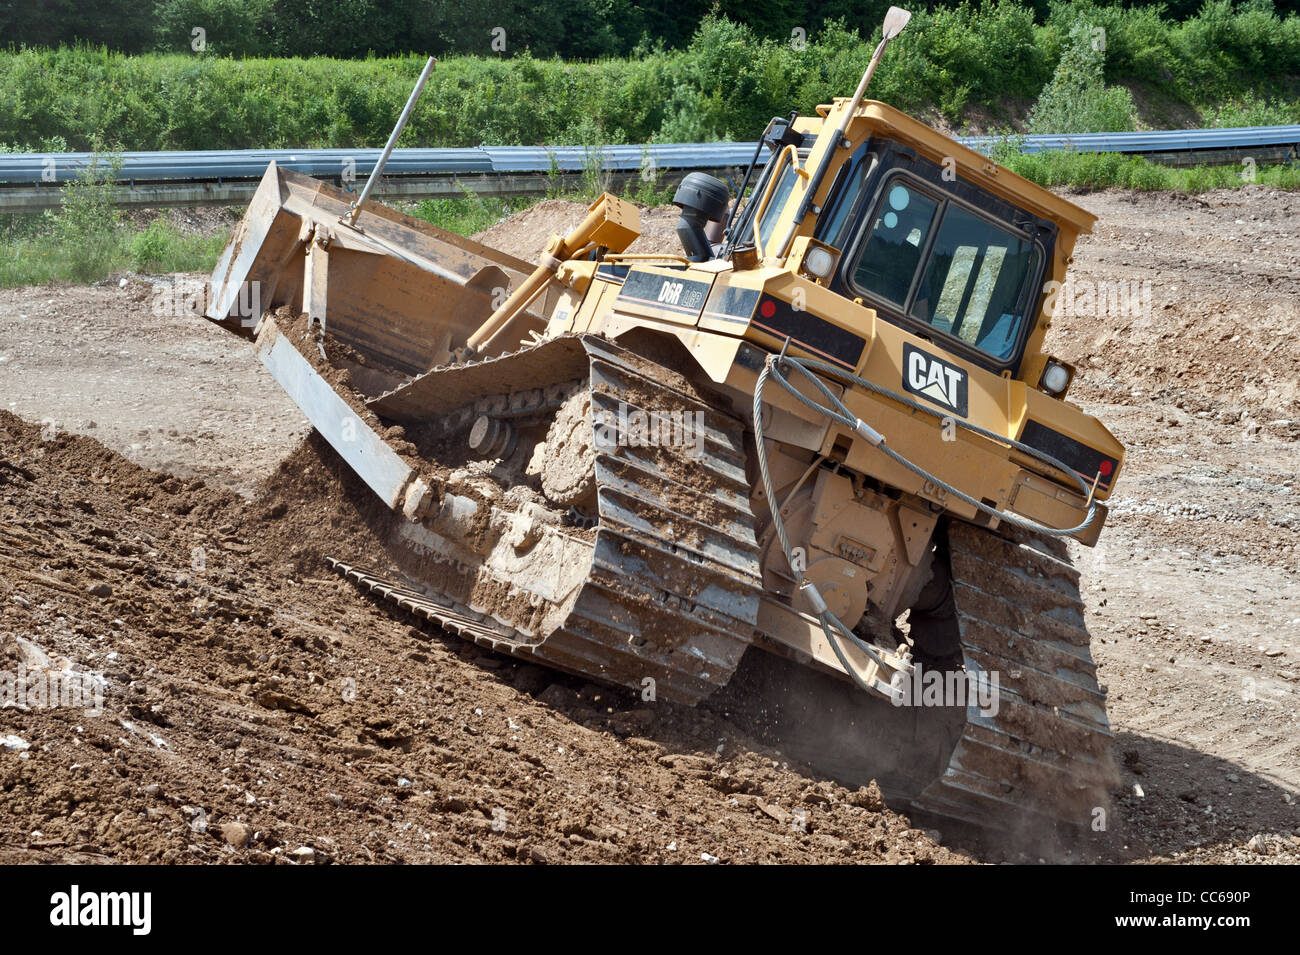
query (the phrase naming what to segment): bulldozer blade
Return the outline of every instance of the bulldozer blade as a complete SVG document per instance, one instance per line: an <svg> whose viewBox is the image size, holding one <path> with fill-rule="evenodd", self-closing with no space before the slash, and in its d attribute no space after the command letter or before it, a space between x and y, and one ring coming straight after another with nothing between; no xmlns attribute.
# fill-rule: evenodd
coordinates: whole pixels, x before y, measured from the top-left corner
<svg viewBox="0 0 1300 955"><path fill-rule="evenodd" d="M499 303L535 269L529 263L375 203L365 203L352 225L341 221L350 208L348 192L271 164L212 274L204 301L204 316L250 338L263 314L288 305L295 315L305 311L322 323L331 336L358 353L358 360L346 366L362 393L379 394L448 360ZM533 314L531 328L544 324Z"/></svg>
<svg viewBox="0 0 1300 955"><path fill-rule="evenodd" d="M261 322L255 348L259 358L285 392L346 463L389 508L396 509L403 504L405 492L417 479L414 469L398 455L385 441L331 386L312 366L271 318Z"/></svg>

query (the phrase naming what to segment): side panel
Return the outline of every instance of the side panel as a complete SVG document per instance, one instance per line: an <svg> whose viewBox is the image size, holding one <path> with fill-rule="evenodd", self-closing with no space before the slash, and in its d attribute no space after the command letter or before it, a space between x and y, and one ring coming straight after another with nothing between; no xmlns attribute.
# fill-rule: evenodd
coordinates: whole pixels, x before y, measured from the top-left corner
<svg viewBox="0 0 1300 955"><path fill-rule="evenodd" d="M639 316L686 325L695 325L703 309L713 282L713 273L696 270L678 269L650 266L636 266L627 271L616 299L613 304L613 311L624 316Z"/></svg>

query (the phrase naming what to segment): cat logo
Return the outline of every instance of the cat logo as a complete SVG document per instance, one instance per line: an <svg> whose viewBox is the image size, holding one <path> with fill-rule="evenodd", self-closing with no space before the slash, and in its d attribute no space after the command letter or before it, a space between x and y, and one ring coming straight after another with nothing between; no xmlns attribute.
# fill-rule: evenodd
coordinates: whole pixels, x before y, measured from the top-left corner
<svg viewBox="0 0 1300 955"><path fill-rule="evenodd" d="M961 417L966 417L968 412L968 376L964 370L905 342L903 354L904 361L903 384L906 390L946 409Z"/></svg>

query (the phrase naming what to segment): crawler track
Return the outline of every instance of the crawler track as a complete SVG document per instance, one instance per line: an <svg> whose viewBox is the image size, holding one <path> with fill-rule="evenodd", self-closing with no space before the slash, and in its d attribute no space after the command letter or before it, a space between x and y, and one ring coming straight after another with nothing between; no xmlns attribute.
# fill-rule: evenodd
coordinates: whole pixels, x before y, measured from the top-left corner
<svg viewBox="0 0 1300 955"><path fill-rule="evenodd" d="M586 546L590 569L561 624L545 632L529 624L545 615L539 604L549 597L505 578L489 564L468 572L492 576L512 588L511 599L498 603L457 596L484 589L438 587L441 573L400 580L336 559L334 568L359 585L479 643L564 670L643 690L651 679L656 696L695 703L729 680L754 632L760 582L757 545L747 504L741 424L682 390L674 373L605 340L566 337L528 348L512 361L511 356L435 371L372 403L397 418L440 414L457 421L468 419L460 409L495 404L505 415L522 405L511 393L540 392L572 376L574 356L586 358L594 427L599 421L604 438L594 456L599 510L593 540ZM699 414L704 426L700 443L650 444L627 423L670 412ZM464 582L467 567L450 567L451 577ZM527 596L527 614L510 609L522 606L519 596Z"/></svg>
<svg viewBox="0 0 1300 955"><path fill-rule="evenodd" d="M1007 539L980 528L953 521L948 533L955 603L966 671L998 673L999 703L996 715L983 716L977 707L967 706L966 722L944 774L913 800L917 808L986 825L993 817L1011 822L1017 815L1032 812L1080 825L1090 823L1094 809L1107 805L1106 792L1117 776L1108 752L1112 736L1105 711L1105 696L1098 684L1078 588L1079 572L1039 543Z"/></svg>

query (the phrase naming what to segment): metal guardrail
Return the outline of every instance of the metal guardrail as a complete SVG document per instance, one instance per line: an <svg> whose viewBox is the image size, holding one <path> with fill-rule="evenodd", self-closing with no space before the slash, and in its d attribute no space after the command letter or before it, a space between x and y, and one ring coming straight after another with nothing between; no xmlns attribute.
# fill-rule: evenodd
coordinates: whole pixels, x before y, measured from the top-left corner
<svg viewBox="0 0 1300 955"><path fill-rule="evenodd" d="M497 174L581 172L599 161L606 171L638 171L651 161L659 170L713 168L748 165L757 143L627 145L596 147L483 147L460 149L395 149L384 176ZM118 181L127 185L143 181L218 181L260 178L271 161L291 170L316 177L361 179L370 173L382 150L378 149L316 149L147 152L124 152ZM0 154L0 183L60 183L75 179L93 160L92 153Z"/></svg>
<svg viewBox="0 0 1300 955"><path fill-rule="evenodd" d="M720 170L748 165L756 143L722 143L587 147L482 147L463 149L395 149L386 167L376 194L386 198L418 199L472 193L503 196L542 195L557 186L577 184L590 168L600 167L614 186L623 187L649 167L669 181L692 170ZM246 202L271 160L297 172L337 182L347 188L365 181L380 155L380 149L130 152L119 154L123 164L116 178L123 186L116 203L126 206L177 206ZM90 153L0 154L0 213L32 212L59 207L61 184L77 179L95 159Z"/></svg>
<svg viewBox="0 0 1300 955"><path fill-rule="evenodd" d="M461 149L398 149L392 154L379 193L392 198L418 198L465 193L516 195L544 193L551 183L537 178L544 173L561 182L575 180L596 164L623 182L650 166L658 174L743 167L751 160L757 143L627 145L596 147L480 147ZM118 181L123 185L121 205L182 205L245 201L271 161L307 175L348 183L365 179L381 153L380 149L314 149L147 152L123 152ZM1179 164L1191 161L1234 161L1250 153L1277 160L1294 156L1300 141L1300 125L1243 128L1014 137L1021 150L1028 153L1065 149L1145 155ZM0 154L0 212L27 212L58 206L60 184L77 178L94 159L89 153ZM960 143L987 155L1003 137L959 137Z"/></svg>
<svg viewBox="0 0 1300 955"><path fill-rule="evenodd" d="M1021 142L1021 152L1032 153L1054 150L1071 150L1083 152L1109 152L1135 154L1150 154L1261 148L1266 147L1293 147L1300 143L1300 125L1188 130L1147 131L1138 132L1025 136ZM968 147L985 154L1005 139L1001 137L966 137L959 140Z"/></svg>

